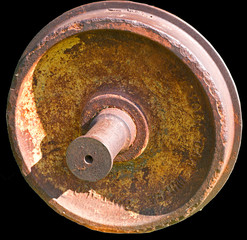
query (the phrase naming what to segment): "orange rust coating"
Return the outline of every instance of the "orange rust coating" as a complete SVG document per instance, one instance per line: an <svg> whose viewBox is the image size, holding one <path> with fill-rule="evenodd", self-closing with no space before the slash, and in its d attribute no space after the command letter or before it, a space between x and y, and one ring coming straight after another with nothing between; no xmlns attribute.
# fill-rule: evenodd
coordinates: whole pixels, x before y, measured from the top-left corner
<svg viewBox="0 0 247 240"><path fill-rule="evenodd" d="M99 200L94 208L100 212L95 215L99 219L119 224L121 218L117 214L101 211L102 198L113 204L113 208L121 208L123 212L128 212L130 216L126 221L140 223L146 216L155 218L177 209L188 201L198 189L209 171L215 144L214 127L212 113L208 99L192 71L173 53L159 44L138 35L122 31L108 30L98 30L80 33L59 42L44 54L35 68L33 76L26 85L19 99L17 110L17 124L22 134L29 135L32 143L29 147L33 151L28 164L30 169L25 172L31 175L52 201L71 192L81 200L75 203L81 205L85 195ZM94 183L86 182L76 179L66 166L66 149L73 140L83 134L80 123L81 112L86 100L100 89L109 89L113 88L129 94L143 110L147 118L150 134L149 142L144 152L137 159L126 162L119 162L115 163L110 173L106 178Z"/></svg>

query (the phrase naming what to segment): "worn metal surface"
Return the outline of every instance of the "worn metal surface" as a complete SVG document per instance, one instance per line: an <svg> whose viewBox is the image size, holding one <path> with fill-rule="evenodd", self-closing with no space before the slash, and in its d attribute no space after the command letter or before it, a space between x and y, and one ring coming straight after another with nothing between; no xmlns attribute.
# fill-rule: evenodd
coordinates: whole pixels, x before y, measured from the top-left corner
<svg viewBox="0 0 247 240"><path fill-rule="evenodd" d="M221 59L208 43L191 27L176 17L164 11L141 4L128 2L106 2L86 5L66 13L44 28L28 47L21 58L11 86L7 114L10 138L16 159L25 178L32 187L54 210L78 223L96 230L111 232L148 232L165 227L187 218L207 204L216 194L224 184L232 169L236 160L241 138L241 112L237 93L230 75ZM100 181L90 183L80 180L71 173L66 164L66 149L73 140L83 134L82 121L82 110L89 98L106 89L117 90L123 94L128 94L146 115L149 131L149 141L144 152L134 160L116 162L108 176Z"/></svg>
<svg viewBox="0 0 247 240"><path fill-rule="evenodd" d="M72 173L80 179L90 181L97 181L105 177L110 171L112 169L113 161L116 156L120 152L127 151L134 141L136 136L136 127L130 115L123 111L117 108L108 108L100 111L100 113L91 121L88 132L84 135L77 138L71 143L67 149L66 158L68 166Z"/></svg>

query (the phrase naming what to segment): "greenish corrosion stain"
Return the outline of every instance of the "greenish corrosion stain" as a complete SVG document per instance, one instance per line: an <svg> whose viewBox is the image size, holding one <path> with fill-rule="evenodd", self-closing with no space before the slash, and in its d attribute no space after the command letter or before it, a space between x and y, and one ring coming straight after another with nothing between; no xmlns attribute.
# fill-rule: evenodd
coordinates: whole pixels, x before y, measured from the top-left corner
<svg viewBox="0 0 247 240"><path fill-rule="evenodd" d="M190 69L172 52L159 44L141 36L127 32L112 30L98 30L78 34L61 41L46 52L39 62L33 74L33 90L38 114L46 134L41 144L42 158L32 169L33 174L41 179L48 190L51 197L57 197L65 191L70 189L76 192L87 192L92 189L105 198L129 210L146 215L159 215L175 209L183 204L195 193L207 174L212 158L215 141L214 128L212 115L208 100L197 79ZM68 170L65 159L66 150L71 141L81 135L80 116L84 100L103 86L113 87L127 93L132 96L139 96L137 103L145 109L149 124L150 138L147 148L141 156L128 162L121 162L115 163L111 172L107 177L95 183L85 182L77 179Z"/></svg>

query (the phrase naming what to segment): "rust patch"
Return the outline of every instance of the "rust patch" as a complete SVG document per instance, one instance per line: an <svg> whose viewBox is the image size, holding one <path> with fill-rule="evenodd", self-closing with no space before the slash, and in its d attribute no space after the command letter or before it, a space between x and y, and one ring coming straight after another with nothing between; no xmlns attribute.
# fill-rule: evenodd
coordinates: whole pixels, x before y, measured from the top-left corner
<svg viewBox="0 0 247 240"><path fill-rule="evenodd" d="M41 157L37 162L30 162L30 175L50 199L58 199L62 196L72 198L75 205L81 207L80 213L93 211L85 206L86 199L93 198L98 202L94 204L95 218L103 220L107 214L107 221L117 223L128 213L128 221L138 221L147 216L152 217L163 215L178 208L184 204L193 196L204 180L210 168L214 152L215 140L215 132L212 112L209 101L197 78L187 66L172 52L159 44L141 36L128 32L113 30L98 30L81 33L67 38L56 44L44 54L35 68L32 79L27 82L26 94L22 93L19 101L22 105L18 107L20 124L24 129L27 124L36 122L40 123L32 126L33 130L32 141L37 134L40 140L34 144ZM111 88L126 93L142 108L147 118L150 133L148 145L145 150L137 159L124 162L116 162L107 177L95 183L91 183L77 179L68 169L66 163L66 151L69 144L76 138L82 135L81 120L82 109L88 99L100 90ZM120 209L119 214L109 213L110 209ZM107 210L103 211L103 204L108 204Z"/></svg>
<svg viewBox="0 0 247 240"><path fill-rule="evenodd" d="M46 139L42 141L41 150L44 158L34 166L44 176L53 170L55 175L51 182L64 188L64 180L57 176L59 168L47 167L55 165L66 167L64 160L66 149L72 140L81 135L80 116L80 111L85 99L104 85L108 87L112 85L132 95L141 96L137 102L145 107L149 121L150 135L150 141L145 152L135 161L131 161L124 163L114 164L112 171L107 178L94 184L88 183L84 190L93 189L103 196L140 214L149 215L163 214L174 209L184 203L199 186L203 178L202 176L194 182L192 190L186 192L192 177L201 172L206 174L212 158L212 152L208 151L214 144L214 129L211 112L208 101L192 72L173 54L162 46L147 39L134 34L118 31L109 31L100 30L79 34L62 41L50 49L41 59L34 72L33 90L38 114L47 135ZM181 177L184 188L175 187L171 190L172 186L178 182ZM65 170L69 185L73 177ZM200 169L200 162L205 162L202 169ZM46 142L53 143L46 146ZM149 173L144 176L145 171Z"/></svg>

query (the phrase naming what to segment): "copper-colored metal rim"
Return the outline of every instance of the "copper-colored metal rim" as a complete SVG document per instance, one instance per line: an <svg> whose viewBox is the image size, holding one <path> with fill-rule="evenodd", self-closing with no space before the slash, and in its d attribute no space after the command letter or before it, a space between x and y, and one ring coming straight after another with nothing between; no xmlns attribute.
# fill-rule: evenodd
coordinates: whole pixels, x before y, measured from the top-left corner
<svg viewBox="0 0 247 240"><path fill-rule="evenodd" d="M26 176L26 170L23 151L21 152L19 144L20 139L17 133L15 118L16 109L19 93L23 87L22 82L31 75L37 63L42 56L49 48L63 39L80 32L97 29L115 29L133 32L149 38L163 45L171 50L185 62L198 78L209 98L213 110L216 133L216 147L214 157L211 168L206 178L201 186L194 196L184 205L177 210L164 215L149 219L142 222L125 224L126 225L105 224L83 218L74 212L69 211L54 199L49 200L45 193L36 183L33 179L26 179L30 185L54 210L70 219L88 227L94 229L107 232L148 232L174 224L190 216L202 208L215 196L225 183L231 172L236 161L241 141L242 121L239 98L232 78L227 68L222 60L213 48L199 33L186 23L168 12L143 4L128 2L100 2L84 5L65 13L46 26L31 42L23 54L20 60L14 76L9 94L7 113L8 130L11 144L15 157L23 175Z"/></svg>

